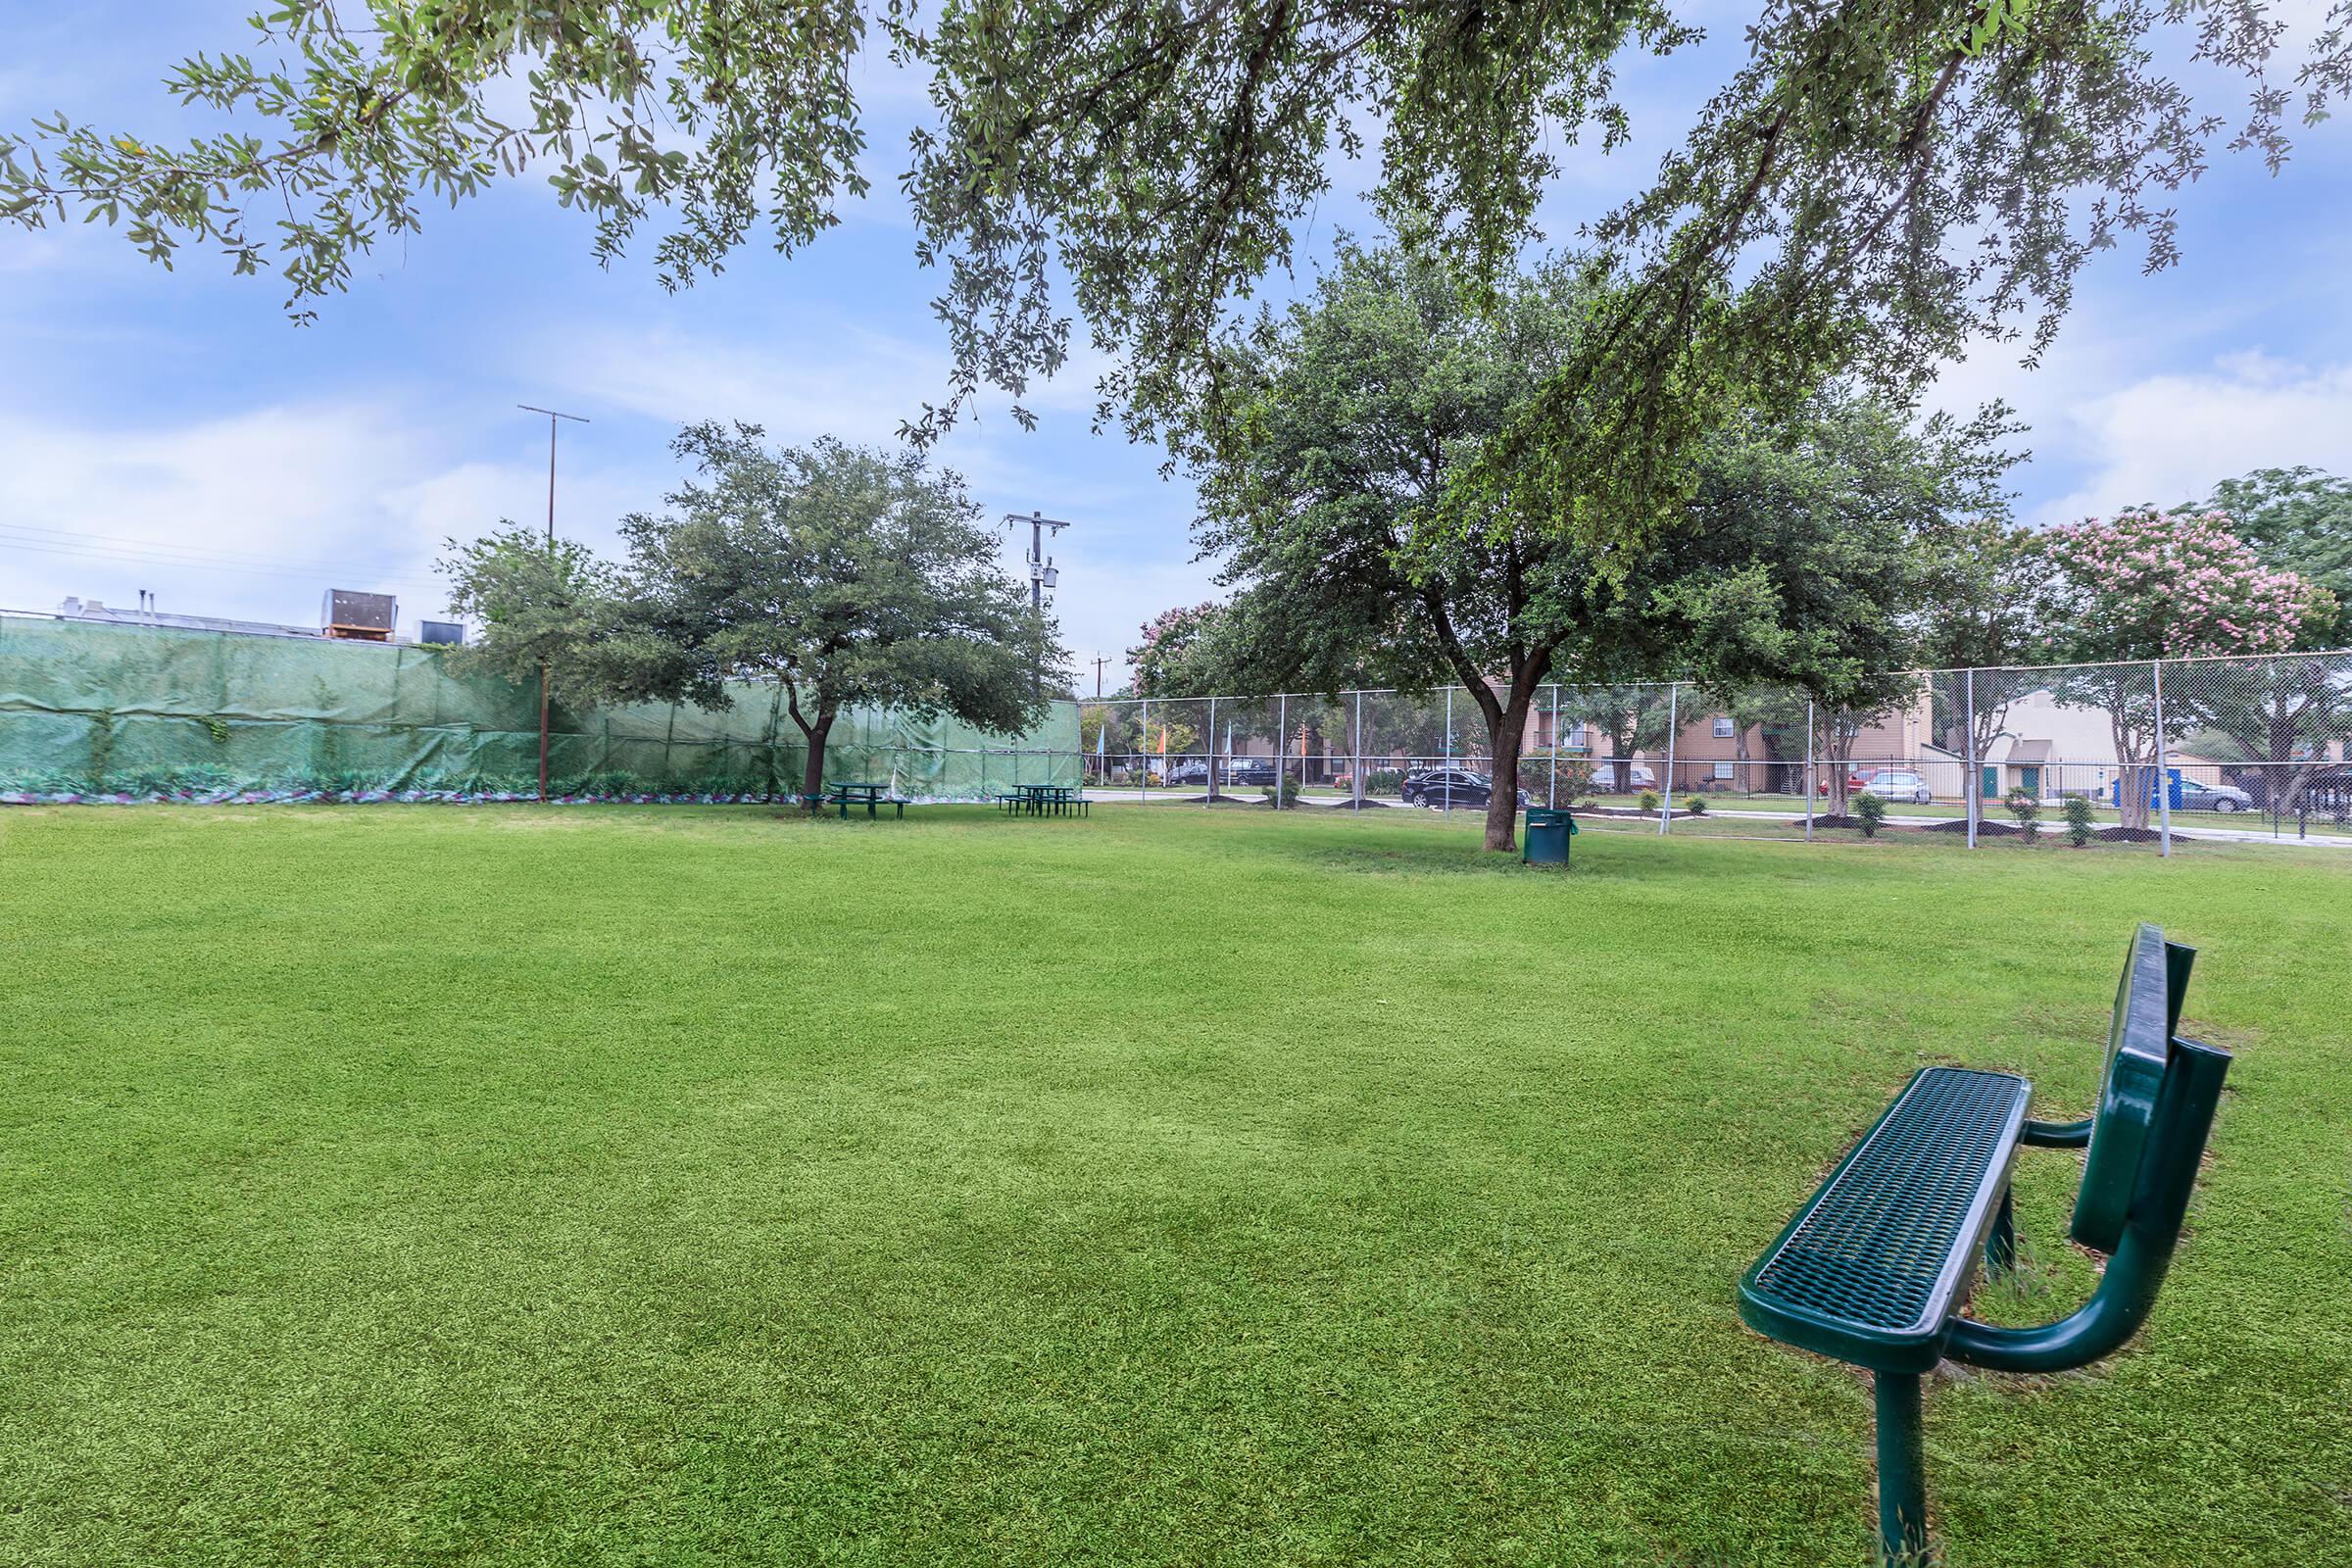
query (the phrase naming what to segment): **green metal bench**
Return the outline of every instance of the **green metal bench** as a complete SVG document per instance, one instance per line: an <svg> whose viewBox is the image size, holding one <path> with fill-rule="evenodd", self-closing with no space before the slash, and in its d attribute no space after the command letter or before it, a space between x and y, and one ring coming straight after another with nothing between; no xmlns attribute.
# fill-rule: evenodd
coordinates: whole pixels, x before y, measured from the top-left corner
<svg viewBox="0 0 2352 1568"><path fill-rule="evenodd" d="M1876 1405L1881 1547L1890 1563L1928 1561L1922 1441L1922 1378L1943 1358L2009 1372L2048 1373L2082 1366L2119 1349L2148 1317L2174 1251L2230 1055L2175 1033L2194 954L2143 923L2133 937L2113 1009L2104 1081L2093 1117L2064 1124L2029 1118L2030 1083L2012 1074L1936 1066L1921 1070L1746 1273L1739 1286L1738 1310L1747 1325L1770 1338L1872 1371ZM2069 1228L2074 1241L2110 1256L2096 1293L2073 1315L2030 1330L1991 1327L1961 1314L1980 1255L1996 1274L2014 1261L2010 1171L2019 1145L2085 1150L2084 1173Z"/></svg>

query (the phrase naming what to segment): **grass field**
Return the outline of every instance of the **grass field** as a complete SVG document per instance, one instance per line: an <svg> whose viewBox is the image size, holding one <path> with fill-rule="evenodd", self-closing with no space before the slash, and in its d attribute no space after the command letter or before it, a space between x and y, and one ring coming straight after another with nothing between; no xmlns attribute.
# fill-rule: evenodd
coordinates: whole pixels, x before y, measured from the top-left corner
<svg viewBox="0 0 2352 1568"><path fill-rule="evenodd" d="M1362 820L1101 808L1090 821L1012 821L979 808L843 825L750 808L28 808L0 813L0 1562L15 1564L1862 1564L1870 1554L1868 1386L1852 1373L1747 1334L1731 1309L1735 1278L1916 1063L1947 1060L2027 1071L2047 1116L2087 1108L2114 973L2135 918L2203 948L2185 1025L2238 1052L2190 1236L2142 1340L2094 1372L2040 1381L1965 1374L1931 1389L1928 1464L1936 1534L1952 1565L2316 1564L2352 1561L2352 869L2329 856L2203 844L2179 857L1966 852L1916 835L1836 847L1592 833L1564 878L1477 855L1472 821L1398 812ZM2028 1267L1977 1309L2013 1323L2058 1315L2089 1290L2090 1263L2062 1241L2075 1157L2029 1150L2018 1182Z"/></svg>

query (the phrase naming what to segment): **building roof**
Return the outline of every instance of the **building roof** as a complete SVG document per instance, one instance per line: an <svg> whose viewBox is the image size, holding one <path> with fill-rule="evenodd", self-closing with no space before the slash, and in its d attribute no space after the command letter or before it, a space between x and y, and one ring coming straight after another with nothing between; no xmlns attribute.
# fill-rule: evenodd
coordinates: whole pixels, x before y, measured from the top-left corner
<svg viewBox="0 0 2352 1568"><path fill-rule="evenodd" d="M173 627L265 636L318 638L320 634L317 628L219 617L113 608L99 602L69 597L60 604L57 613L60 618L98 621L115 624Z"/></svg>

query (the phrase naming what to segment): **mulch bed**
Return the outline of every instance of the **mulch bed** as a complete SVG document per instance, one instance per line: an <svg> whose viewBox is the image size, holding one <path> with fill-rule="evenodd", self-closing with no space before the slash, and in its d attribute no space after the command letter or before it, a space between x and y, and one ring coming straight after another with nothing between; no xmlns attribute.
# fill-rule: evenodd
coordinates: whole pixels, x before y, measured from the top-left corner
<svg viewBox="0 0 2352 1568"><path fill-rule="evenodd" d="M1658 809L1645 810L1636 807L1579 807L1572 808L1573 814L1582 817L1607 817L1654 820L1662 814ZM1672 819L1679 820L1695 817L1704 814L1677 808L1671 814Z"/></svg>
<svg viewBox="0 0 2352 1568"><path fill-rule="evenodd" d="M1979 837L2022 836L2023 830L2014 824L1986 819L1979 822ZM1937 820L1921 831L1966 834L1968 826L1965 818ZM2045 827L2044 832L2052 831Z"/></svg>

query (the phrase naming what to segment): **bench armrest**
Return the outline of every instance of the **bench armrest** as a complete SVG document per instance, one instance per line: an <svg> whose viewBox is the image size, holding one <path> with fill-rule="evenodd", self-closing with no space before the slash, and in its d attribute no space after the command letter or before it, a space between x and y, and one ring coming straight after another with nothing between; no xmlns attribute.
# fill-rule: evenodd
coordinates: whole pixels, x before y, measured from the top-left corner
<svg viewBox="0 0 2352 1568"><path fill-rule="evenodd" d="M2047 1148L2082 1148L2087 1146L2093 1124L2092 1117L2070 1122L2056 1123L2030 1118L2025 1122L2020 1141L2029 1146Z"/></svg>
<svg viewBox="0 0 2352 1568"><path fill-rule="evenodd" d="M2144 1157L2125 1229L2090 1300L2068 1318L2023 1330L1995 1326L1955 1315L1942 1352L1954 1360L1993 1370L2047 1374L2086 1365L2120 1348L2147 1319L2171 1263L2230 1056L2199 1042L2175 1039L2175 1059L2158 1100L2152 1146Z"/></svg>

